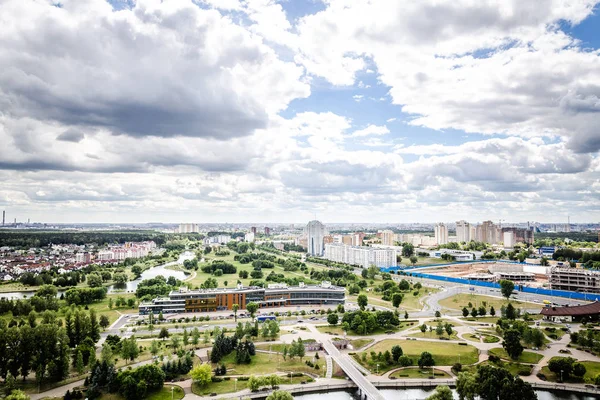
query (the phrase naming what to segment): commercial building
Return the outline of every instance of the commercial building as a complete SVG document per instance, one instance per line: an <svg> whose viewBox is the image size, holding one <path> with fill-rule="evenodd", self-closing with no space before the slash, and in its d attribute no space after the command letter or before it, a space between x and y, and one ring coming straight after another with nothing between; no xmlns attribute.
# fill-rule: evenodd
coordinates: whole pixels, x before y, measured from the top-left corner
<svg viewBox="0 0 600 400"><path fill-rule="evenodd" d="M366 268L372 265L379 267L397 266L396 258L397 252L395 249L378 247L352 246L340 244L326 244L324 258L332 261L360 266Z"/></svg>
<svg viewBox="0 0 600 400"><path fill-rule="evenodd" d="M437 223L434 227L434 236L437 244L440 245L447 244L448 242L448 229L445 224L441 223Z"/></svg>
<svg viewBox="0 0 600 400"><path fill-rule="evenodd" d="M393 231L391 230L383 230L381 233L381 242L383 245L390 246L394 246L395 244L395 235Z"/></svg>
<svg viewBox="0 0 600 400"><path fill-rule="evenodd" d="M199 229L197 224L189 223L181 223L183 224L179 224L178 231L178 233L198 233Z"/></svg>
<svg viewBox="0 0 600 400"><path fill-rule="evenodd" d="M324 237L326 233L325 227L320 221L314 220L308 223L306 227L307 246L307 254L314 256L322 256L324 252Z"/></svg>
<svg viewBox="0 0 600 400"><path fill-rule="evenodd" d="M470 252L458 250L448 249L438 249L440 250L429 251L430 257L435 258L441 258L445 254L451 255L454 259L454 261L471 261L475 259L474 252Z"/></svg>
<svg viewBox="0 0 600 400"><path fill-rule="evenodd" d="M183 288L169 293L168 297L158 297L149 302L139 304L139 314L144 315L151 313L178 313L205 312L231 310L234 304L238 304L240 309L246 309L247 303L256 302L260 308L307 305L334 306L345 303L345 288L334 286L325 281L318 285L308 285L300 284L300 286L291 287L284 284L270 284L267 288L255 287L244 287L240 285L235 288L228 288L189 290Z"/></svg>
<svg viewBox="0 0 600 400"><path fill-rule="evenodd" d="M581 292L591 292L600 293L600 272L582 269L554 267L551 269L549 281L551 289L565 290Z"/></svg>
<svg viewBox="0 0 600 400"><path fill-rule="evenodd" d="M585 321L598 321L600 318L600 302L596 301L595 302L588 304L576 306L558 307L550 306L550 305L543 308L540 313L544 319L557 322L562 321L567 322L576 321L574 322Z"/></svg>

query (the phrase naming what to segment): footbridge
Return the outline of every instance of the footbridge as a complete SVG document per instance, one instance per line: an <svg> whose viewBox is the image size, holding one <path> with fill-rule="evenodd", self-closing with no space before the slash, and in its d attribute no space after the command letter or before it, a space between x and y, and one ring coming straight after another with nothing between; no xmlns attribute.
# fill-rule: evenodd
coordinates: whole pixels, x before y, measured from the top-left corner
<svg viewBox="0 0 600 400"><path fill-rule="evenodd" d="M375 400L386 400L375 386L358 370L350 359L348 355L342 353L332 344L330 340L325 340L323 343L324 348L327 352L346 374L357 386L359 390L360 399Z"/></svg>

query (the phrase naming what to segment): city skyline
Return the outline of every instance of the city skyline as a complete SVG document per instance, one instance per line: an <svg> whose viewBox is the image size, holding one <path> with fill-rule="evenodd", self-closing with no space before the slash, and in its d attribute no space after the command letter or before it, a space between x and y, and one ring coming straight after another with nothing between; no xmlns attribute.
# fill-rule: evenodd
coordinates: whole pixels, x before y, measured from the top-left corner
<svg viewBox="0 0 600 400"><path fill-rule="evenodd" d="M0 141L4 144L0 159L0 209L7 210L6 221L62 223L234 222L301 223L316 219L329 223L386 223L477 221L535 221L560 224L593 222L600 213L600 90L600 20L598 0L502 1L477 4L470 1L435 2L371 1L184 0L164 2L152 0L63 0L59 2L5 0L0 7L3 33L0 37Z"/></svg>

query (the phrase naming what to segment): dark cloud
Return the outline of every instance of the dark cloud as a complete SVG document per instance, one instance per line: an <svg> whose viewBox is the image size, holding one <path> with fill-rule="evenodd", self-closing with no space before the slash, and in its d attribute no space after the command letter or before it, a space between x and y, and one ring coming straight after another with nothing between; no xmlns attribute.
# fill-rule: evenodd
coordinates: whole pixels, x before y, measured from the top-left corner
<svg viewBox="0 0 600 400"><path fill-rule="evenodd" d="M84 139L85 138L85 134L77 130L73 129L68 129L57 137L57 141L58 140L77 143Z"/></svg>

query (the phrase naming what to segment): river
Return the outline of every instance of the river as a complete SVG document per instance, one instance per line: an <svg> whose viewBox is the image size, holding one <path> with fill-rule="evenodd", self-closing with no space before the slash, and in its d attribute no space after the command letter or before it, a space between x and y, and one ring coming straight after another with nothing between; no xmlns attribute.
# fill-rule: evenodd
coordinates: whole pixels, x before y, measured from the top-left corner
<svg viewBox="0 0 600 400"><path fill-rule="evenodd" d="M415 388L411 389L384 389L380 390L385 399L394 400L420 400L425 399L433 393L435 389L426 389ZM296 395L293 397L297 400L359 400L359 397L354 392L344 391L331 391L331 392L300 395ZM539 400L589 400L598 399L595 396L576 393L571 393L559 391L536 391ZM458 399L457 393L453 390L454 398Z"/></svg>
<svg viewBox="0 0 600 400"><path fill-rule="evenodd" d="M194 258L194 254L190 252L184 252L179 256L178 260L156 266L143 271L140 278L127 282L126 287L124 288L117 288L113 285L108 286L108 293L120 293L135 292L139 283L144 280L154 278L161 275L168 279L171 276L179 280L183 280L187 277L184 272L180 270L175 270L167 268L167 267L175 265L182 265L184 261ZM4 292L0 293L0 297L11 299L19 299L28 298L34 295L36 291L17 291L15 292ZM59 290L57 296L60 297L67 289Z"/></svg>

